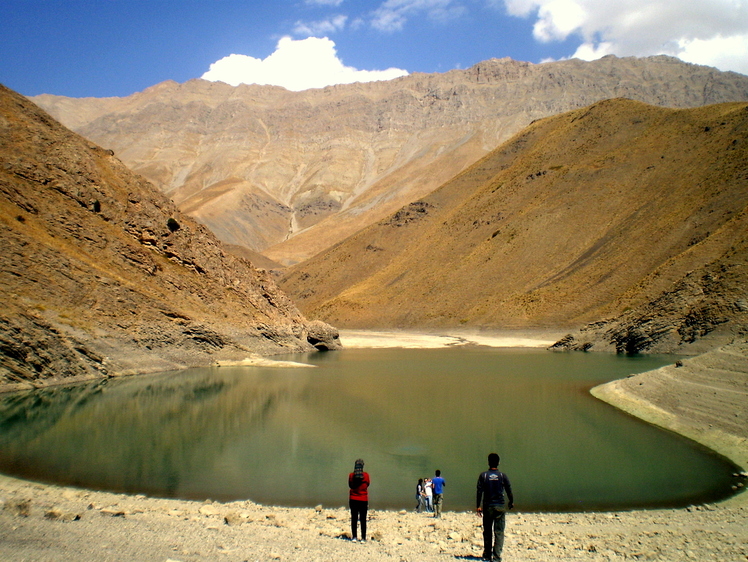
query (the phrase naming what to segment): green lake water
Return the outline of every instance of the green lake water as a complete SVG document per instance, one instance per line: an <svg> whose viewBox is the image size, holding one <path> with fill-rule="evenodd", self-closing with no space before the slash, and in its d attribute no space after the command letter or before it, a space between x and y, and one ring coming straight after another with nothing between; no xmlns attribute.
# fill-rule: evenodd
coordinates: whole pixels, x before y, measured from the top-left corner
<svg viewBox="0 0 748 562"><path fill-rule="evenodd" d="M469 347L439 349L360 349L282 357L317 365L313 368L223 367L128 378L0 396L0 472L42 481L165 497L224 500L248 499L267 504L294 506L347 505L347 476L356 458L363 458L371 476L370 507L413 509L416 481L440 469L447 483L444 499L445 510L473 510L477 475L486 468L486 455L494 450L502 456L501 469L510 476L519 510L582 510L674 506L713 501L730 495L734 465L685 439L643 423L593 398L588 391L592 386L675 361L667 357L625 357L610 355Z"/></svg>

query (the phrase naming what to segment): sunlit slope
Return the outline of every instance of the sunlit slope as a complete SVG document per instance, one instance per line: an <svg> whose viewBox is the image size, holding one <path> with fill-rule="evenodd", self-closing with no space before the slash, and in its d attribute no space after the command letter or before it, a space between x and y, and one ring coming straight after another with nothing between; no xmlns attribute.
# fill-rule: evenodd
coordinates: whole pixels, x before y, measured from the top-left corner
<svg viewBox="0 0 748 562"><path fill-rule="evenodd" d="M428 196L351 237L330 250L290 270L281 284L307 315L347 327L395 327L399 328L576 326L614 315L654 298L691 271L714 261L746 237L745 222L740 223L748 203L748 103L721 104L695 109L671 110L618 98L536 122Z"/></svg>

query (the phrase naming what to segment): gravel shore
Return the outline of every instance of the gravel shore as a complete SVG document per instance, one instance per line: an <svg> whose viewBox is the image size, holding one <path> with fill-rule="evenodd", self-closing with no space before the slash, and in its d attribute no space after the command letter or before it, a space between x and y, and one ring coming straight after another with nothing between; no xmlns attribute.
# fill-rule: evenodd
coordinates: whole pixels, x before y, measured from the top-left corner
<svg viewBox="0 0 748 562"><path fill-rule="evenodd" d="M11 561L178 561L185 562L211 560L231 562L284 560L293 561L415 561L478 560L482 550L480 519L473 513L446 512L440 520L424 513L369 510L369 540L363 544L349 541L349 515L346 509L264 507L250 502L215 503L157 499L48 486L2 477L0 483L3 508L0 512L0 559ZM685 509L597 513L509 513L504 561L568 560L601 561L646 560L697 560L748 561L748 505L734 499L726 503Z"/></svg>

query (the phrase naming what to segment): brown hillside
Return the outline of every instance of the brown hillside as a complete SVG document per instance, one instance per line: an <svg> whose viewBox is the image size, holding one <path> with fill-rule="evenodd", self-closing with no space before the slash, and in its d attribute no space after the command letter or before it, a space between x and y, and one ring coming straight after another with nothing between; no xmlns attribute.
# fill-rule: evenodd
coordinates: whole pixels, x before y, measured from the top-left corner
<svg viewBox="0 0 748 562"><path fill-rule="evenodd" d="M242 358L254 351L269 353L287 350L313 350L314 345L336 347L336 335L332 327L306 321L295 306L265 273L257 271L248 261L231 256L207 229L182 213L149 183L131 172L110 153L69 131L25 98L0 85L0 301L0 390L28 380L38 384L49 379L81 378L170 369L208 363L217 358Z"/></svg>
<svg viewBox="0 0 748 562"><path fill-rule="evenodd" d="M739 264L732 270L734 287L746 297L748 278L745 271L748 192L748 103L722 104L697 109L671 110L618 98L535 123L427 197L408 206L304 264L292 268L280 284L307 314L346 327L419 328L463 326L489 328L577 326L615 315L656 298L692 272L725 260Z"/></svg>
<svg viewBox="0 0 748 562"><path fill-rule="evenodd" d="M416 74L390 81L354 84L296 92L269 86L238 86L194 80L181 84L166 82L124 98L76 99L45 95L33 99L68 127L115 153L130 168L148 179L175 201L181 210L209 227L220 240L250 248L286 265L302 261L428 194L536 119L587 106L599 100L622 97L668 107L691 107L733 101L748 101L748 77L662 56L639 59L609 57L589 62L574 60L535 64L504 59L484 61L470 68L438 74Z"/></svg>

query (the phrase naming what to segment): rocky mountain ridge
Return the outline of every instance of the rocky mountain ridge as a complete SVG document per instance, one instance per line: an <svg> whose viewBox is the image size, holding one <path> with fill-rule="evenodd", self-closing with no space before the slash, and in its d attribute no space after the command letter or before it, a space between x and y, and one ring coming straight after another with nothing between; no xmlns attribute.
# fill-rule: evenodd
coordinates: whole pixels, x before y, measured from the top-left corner
<svg viewBox="0 0 748 562"><path fill-rule="evenodd" d="M134 174L111 153L68 130L22 96L0 86L0 294L4 306L0 312L0 389L10 389L25 385L141 372L171 370L192 365L206 365L217 359L241 359L253 353L274 353L338 347L337 331L323 323L307 321L267 274L227 252L207 229L179 211L172 202L141 177Z"/></svg>
<svg viewBox="0 0 748 562"><path fill-rule="evenodd" d="M676 111L618 98L536 122L440 188L306 262L290 268L280 284L307 315L345 327L433 329L458 326L475 329L591 326L566 338L558 347L581 349L604 348L622 352L698 350L707 336L722 343L748 334L748 104L737 102Z"/></svg>
<svg viewBox="0 0 748 562"><path fill-rule="evenodd" d="M455 70L441 74L416 74L390 81L345 85L295 93L272 86L232 86L195 79L183 84L168 81L126 98L76 99L45 95L33 99L76 132L113 151L124 163L153 182L185 212L210 228L222 240L255 250L282 264L298 263L431 192L532 121L610 98L623 97L668 107L692 107L723 102L748 100L748 77L661 56L642 59L609 57L590 62L571 60L536 65L507 59L485 61L465 70Z"/></svg>

